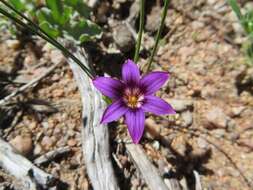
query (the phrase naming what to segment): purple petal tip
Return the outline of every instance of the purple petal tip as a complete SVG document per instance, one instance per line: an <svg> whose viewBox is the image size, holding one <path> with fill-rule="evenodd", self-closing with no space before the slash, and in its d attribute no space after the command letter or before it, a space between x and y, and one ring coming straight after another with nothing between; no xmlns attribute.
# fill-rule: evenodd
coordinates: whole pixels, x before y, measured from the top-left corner
<svg viewBox="0 0 253 190"><path fill-rule="evenodd" d="M127 63L131 63L135 64L133 60L129 59L128 59L124 62Z"/></svg>
<svg viewBox="0 0 253 190"><path fill-rule="evenodd" d="M142 77L141 81L141 85L144 90L145 88L146 94L146 95L150 95L153 94L162 87L169 78L169 76L170 76L168 72L160 71L154 71Z"/></svg>
<svg viewBox="0 0 253 190"><path fill-rule="evenodd" d="M132 142L135 144L139 144L140 140L141 139L135 139L137 140L132 139Z"/></svg>
<svg viewBox="0 0 253 190"><path fill-rule="evenodd" d="M135 84L139 83L140 77L140 72L138 67L132 60L128 59L129 60L126 60L122 67L122 80L127 83L137 83Z"/></svg>
<svg viewBox="0 0 253 190"><path fill-rule="evenodd" d="M172 107L172 111L171 109L169 114L176 114L176 112Z"/></svg>

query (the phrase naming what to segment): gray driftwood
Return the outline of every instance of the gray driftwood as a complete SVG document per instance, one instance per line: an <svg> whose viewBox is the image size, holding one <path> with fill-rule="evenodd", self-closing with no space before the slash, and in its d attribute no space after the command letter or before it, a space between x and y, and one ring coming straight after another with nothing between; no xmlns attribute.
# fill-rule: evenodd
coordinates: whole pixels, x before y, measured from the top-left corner
<svg viewBox="0 0 253 190"><path fill-rule="evenodd" d="M135 165L137 167L148 186L151 190L168 190L168 188L159 174L157 170L149 160L142 149L138 146L140 145L130 144L126 144L126 146L127 150Z"/></svg>
<svg viewBox="0 0 253 190"><path fill-rule="evenodd" d="M56 180L53 176L45 172L34 165L28 160L16 152L16 150L10 145L6 142L0 138L0 167L4 169L9 173L15 177L17 179L21 181L24 187L21 189L30 190L35 190L39 186L43 187L43 188L47 189L51 186L53 186Z"/></svg>
<svg viewBox="0 0 253 190"><path fill-rule="evenodd" d="M200 177L197 171L195 170L193 171L195 178L195 189L198 190L202 190L202 187Z"/></svg>
<svg viewBox="0 0 253 190"><path fill-rule="evenodd" d="M113 169L110 157L109 142L109 136L108 127L104 125L100 124L101 117L106 106L105 102L103 100L102 96L94 87L91 80L80 68L76 63L69 59L69 63L79 88L82 100L83 109L82 114L83 123L82 124L82 139L83 153L84 155L86 168L94 190L114 190L119 189L115 175ZM84 64L89 67L89 61L86 54L84 50L72 50L76 57L78 57L82 62Z"/></svg>
<svg viewBox="0 0 253 190"><path fill-rule="evenodd" d="M140 172L141 174L148 186L151 190L181 190L181 189L177 181L173 181L169 180L169 182L168 186L165 184L162 178L156 168L150 161L147 157L142 149L139 145L130 144L126 144L126 148L129 154L137 168Z"/></svg>

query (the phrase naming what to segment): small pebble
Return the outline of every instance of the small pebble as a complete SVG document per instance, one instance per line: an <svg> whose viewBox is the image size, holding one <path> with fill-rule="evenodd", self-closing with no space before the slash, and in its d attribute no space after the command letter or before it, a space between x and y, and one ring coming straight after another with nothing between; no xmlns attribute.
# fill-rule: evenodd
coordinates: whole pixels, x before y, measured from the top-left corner
<svg viewBox="0 0 253 190"><path fill-rule="evenodd" d="M67 142L67 139L63 138L59 139L57 142L57 146L60 147L66 146Z"/></svg>
<svg viewBox="0 0 253 190"><path fill-rule="evenodd" d="M161 149L160 148L160 143L158 141L154 141L152 144L153 148L157 150Z"/></svg>
<svg viewBox="0 0 253 190"><path fill-rule="evenodd" d="M70 137L71 137L75 136L75 131L71 129L70 128L67 132L67 136Z"/></svg>
<svg viewBox="0 0 253 190"><path fill-rule="evenodd" d="M225 135L225 130L223 129L217 129L213 130L214 137L215 136L218 138L223 138Z"/></svg>
<svg viewBox="0 0 253 190"><path fill-rule="evenodd" d="M240 106L238 107L234 107L230 110L232 111L232 116L237 117L235 116L240 116L240 115L245 109L245 107L244 106Z"/></svg>
<svg viewBox="0 0 253 190"><path fill-rule="evenodd" d="M147 19L145 27L147 31L151 32L152 33L153 33L158 30L161 18L161 14L160 16L161 11L161 7L157 6L153 7L150 14L148 16L147 14Z"/></svg>
<svg viewBox="0 0 253 190"><path fill-rule="evenodd" d="M125 24L118 24L115 28L113 32L113 38L115 42L119 48L122 52L129 52L133 47L134 49L134 41L133 37L131 33Z"/></svg>
<svg viewBox="0 0 253 190"><path fill-rule="evenodd" d="M20 153L25 156L28 156L31 152L33 148L33 144L32 139L30 135L27 135L23 136L19 135L17 136L13 139L10 142L11 145Z"/></svg>
<svg viewBox="0 0 253 190"><path fill-rule="evenodd" d="M206 127L211 128L227 128L229 120L230 120L228 116L224 113L222 109L218 107L215 107L210 110L211 111L206 112L205 118L206 120Z"/></svg>
<svg viewBox="0 0 253 190"><path fill-rule="evenodd" d="M184 112L183 112L181 116L183 120L183 126L186 127L191 125L193 121L193 117L191 112L190 111L186 111Z"/></svg>
<svg viewBox="0 0 253 190"><path fill-rule="evenodd" d="M72 139L68 140L68 145L73 147L74 146L78 143L77 142L75 139Z"/></svg>
<svg viewBox="0 0 253 190"><path fill-rule="evenodd" d="M31 122L29 125L29 129L32 130L36 129L37 125L37 123L35 122Z"/></svg>
<svg viewBox="0 0 253 190"><path fill-rule="evenodd" d="M36 144L34 149L33 154L36 156L40 155L42 151L42 149L41 145L37 144Z"/></svg>
<svg viewBox="0 0 253 190"><path fill-rule="evenodd" d="M19 48L20 46L20 41L16 40L7 40L4 42L8 45L7 46L15 50Z"/></svg>
<svg viewBox="0 0 253 190"><path fill-rule="evenodd" d="M191 100L187 100L171 99L166 99L167 102L170 103L175 110L180 112L181 111L187 110L188 108L192 108L193 106L193 102Z"/></svg>
<svg viewBox="0 0 253 190"><path fill-rule="evenodd" d="M64 62L65 61L65 57L63 55L59 50L55 49L54 49L50 52L50 56L51 60L54 64L59 64L57 63Z"/></svg>
<svg viewBox="0 0 253 190"><path fill-rule="evenodd" d="M52 147L54 142L53 141L50 137L46 136L44 136L41 142L41 145L46 149L50 149L48 148Z"/></svg>
<svg viewBox="0 0 253 190"><path fill-rule="evenodd" d="M206 142L207 141L202 138L200 136L197 140L197 141L199 148L205 149L208 148L208 143Z"/></svg>

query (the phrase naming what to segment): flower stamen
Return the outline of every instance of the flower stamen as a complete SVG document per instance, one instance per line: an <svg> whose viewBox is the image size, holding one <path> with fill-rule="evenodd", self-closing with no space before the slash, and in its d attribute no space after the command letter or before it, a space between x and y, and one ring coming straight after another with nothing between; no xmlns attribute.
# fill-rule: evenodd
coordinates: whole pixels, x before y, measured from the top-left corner
<svg viewBox="0 0 253 190"><path fill-rule="evenodd" d="M141 89L134 87L136 88L126 88L124 92L123 99L126 105L130 108L132 108L132 109L141 107L142 103L142 102L144 99L144 97L140 90Z"/></svg>

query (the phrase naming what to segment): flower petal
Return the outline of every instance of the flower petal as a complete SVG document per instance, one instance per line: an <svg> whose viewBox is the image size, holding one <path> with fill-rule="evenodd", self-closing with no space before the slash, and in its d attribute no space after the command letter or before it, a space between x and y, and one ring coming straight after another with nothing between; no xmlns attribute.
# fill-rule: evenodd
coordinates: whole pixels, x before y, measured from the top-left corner
<svg viewBox="0 0 253 190"><path fill-rule="evenodd" d="M176 114L176 113L172 107L172 106L162 99L154 96L145 96L145 102L142 106L142 108L144 111L153 113L157 115L168 114Z"/></svg>
<svg viewBox="0 0 253 190"><path fill-rule="evenodd" d="M140 79L140 72L138 66L131 60L129 59L123 64L122 69L122 80L126 82L128 84L138 84Z"/></svg>
<svg viewBox="0 0 253 190"><path fill-rule="evenodd" d="M162 72L158 71L156 72L152 72L144 76L143 77L140 81L140 84L144 90L146 95L150 95L155 93L158 89L162 87L163 84L167 81L169 77L169 73L165 72Z"/></svg>
<svg viewBox="0 0 253 190"><path fill-rule="evenodd" d="M124 85L121 81L108 77L98 77L93 80L93 82L94 86L104 95L109 97L110 98L114 98L112 99L119 98L121 95L121 89L122 89Z"/></svg>
<svg viewBox="0 0 253 190"><path fill-rule="evenodd" d="M134 110L129 110L125 115L125 123L127 124L129 133L134 143L137 144L140 140L143 134L144 130L145 114L143 110L141 109L138 109Z"/></svg>
<svg viewBox="0 0 253 190"><path fill-rule="evenodd" d="M108 123L112 121L114 121L118 119L127 112L128 108L125 105L121 99L120 99L116 101L109 106L107 108L104 112L103 116L102 117L101 123Z"/></svg>

